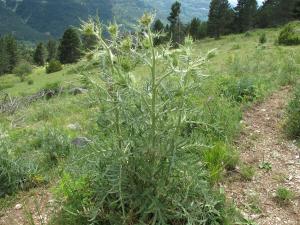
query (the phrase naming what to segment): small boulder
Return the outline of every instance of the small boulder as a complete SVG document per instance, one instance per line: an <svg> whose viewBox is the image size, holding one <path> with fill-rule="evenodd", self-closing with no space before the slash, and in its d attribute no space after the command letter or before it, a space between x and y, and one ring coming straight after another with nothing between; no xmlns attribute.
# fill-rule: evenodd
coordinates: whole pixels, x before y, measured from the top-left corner
<svg viewBox="0 0 300 225"><path fill-rule="evenodd" d="M22 209L22 204L18 204L15 206L15 210L19 210Z"/></svg>
<svg viewBox="0 0 300 225"><path fill-rule="evenodd" d="M80 148L84 147L90 143L92 141L85 137L78 137L74 139L73 139L71 143L75 146Z"/></svg>
<svg viewBox="0 0 300 225"><path fill-rule="evenodd" d="M69 124L67 127L68 129L73 130L80 130L81 128L81 126L77 123L73 123L75 124Z"/></svg>
<svg viewBox="0 0 300 225"><path fill-rule="evenodd" d="M83 88L77 87L73 88L69 91L70 94L75 95L84 94L88 92L88 90Z"/></svg>

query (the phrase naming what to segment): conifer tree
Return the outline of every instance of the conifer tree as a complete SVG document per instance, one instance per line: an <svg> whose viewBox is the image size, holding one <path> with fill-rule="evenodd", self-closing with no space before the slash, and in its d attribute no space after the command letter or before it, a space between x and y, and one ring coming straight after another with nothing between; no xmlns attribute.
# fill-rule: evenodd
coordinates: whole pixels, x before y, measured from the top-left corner
<svg viewBox="0 0 300 225"><path fill-rule="evenodd" d="M218 38L222 35L228 33L229 26L232 22L233 18L232 10L228 1L229 0L212 0L210 4L210 7L208 19L208 34L212 37Z"/></svg>
<svg viewBox="0 0 300 225"><path fill-rule="evenodd" d="M198 18L193 18L190 24L189 29L189 34L194 40L198 40L205 37L206 35L206 30L205 23L202 23L200 19Z"/></svg>
<svg viewBox="0 0 300 225"><path fill-rule="evenodd" d="M161 21L160 19L157 19L153 25L152 30L156 33L161 34L164 30L165 29L164 25ZM159 45L163 43L164 41L164 39L161 35L160 37L156 37L154 40L154 44L157 45Z"/></svg>
<svg viewBox="0 0 300 225"><path fill-rule="evenodd" d="M15 67L17 64L19 59L18 54L18 45L16 39L11 35L6 35L4 38L4 45L5 45L8 62L8 71L6 72L12 72L12 71Z"/></svg>
<svg viewBox="0 0 300 225"><path fill-rule="evenodd" d="M47 43L47 51L48 55L47 56L47 62L51 62L49 61L54 60L57 58L57 42L54 40L49 40Z"/></svg>
<svg viewBox="0 0 300 225"><path fill-rule="evenodd" d="M8 64L9 66L9 62L7 54L6 47L5 43L4 38L0 38L0 75L1 75L8 72L9 71Z"/></svg>
<svg viewBox="0 0 300 225"><path fill-rule="evenodd" d="M64 64L73 63L77 62L80 59L81 55L81 41L79 36L76 30L72 28L68 28L64 33L63 37L60 43L59 50L59 58L60 62Z"/></svg>
<svg viewBox="0 0 300 225"><path fill-rule="evenodd" d="M294 14L295 6L298 0L266 0L262 6L260 7L257 20L257 25L261 28L271 27L284 24L294 19Z"/></svg>
<svg viewBox="0 0 300 225"><path fill-rule="evenodd" d="M300 20L300 0L298 0L295 4L293 11L293 16L295 19Z"/></svg>
<svg viewBox="0 0 300 225"><path fill-rule="evenodd" d="M171 12L168 18L168 20L170 23L170 33L172 40L173 44L176 46L182 42L183 38L183 27L180 20L181 6L181 2L180 4L177 0L172 6L171 8Z"/></svg>
<svg viewBox="0 0 300 225"><path fill-rule="evenodd" d="M33 57L34 63L39 66L44 66L45 64L46 53L43 43L39 43L36 47Z"/></svg>
<svg viewBox="0 0 300 225"><path fill-rule="evenodd" d="M236 17L235 24L237 27L237 31L240 32L244 32L254 27L255 21L255 17L257 13L257 7L258 9L257 1L255 0L238 0L238 3L236 9L235 7L236 13Z"/></svg>

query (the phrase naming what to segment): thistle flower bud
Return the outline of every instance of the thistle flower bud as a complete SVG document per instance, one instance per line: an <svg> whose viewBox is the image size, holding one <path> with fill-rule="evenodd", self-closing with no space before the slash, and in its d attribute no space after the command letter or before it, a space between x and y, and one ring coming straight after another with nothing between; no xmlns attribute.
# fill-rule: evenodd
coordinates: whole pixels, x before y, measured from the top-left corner
<svg viewBox="0 0 300 225"><path fill-rule="evenodd" d="M191 36L187 36L186 38L185 36L184 45L187 46L191 46L193 43L193 38L192 40Z"/></svg>
<svg viewBox="0 0 300 225"><path fill-rule="evenodd" d="M115 38L113 39L117 38L119 30L119 29L117 24L110 24L108 28L108 31L112 38Z"/></svg>
<svg viewBox="0 0 300 225"><path fill-rule="evenodd" d="M151 14L147 13L146 13L140 18L139 22L142 26L147 27L148 27L152 24L153 20L153 16Z"/></svg>
<svg viewBox="0 0 300 225"><path fill-rule="evenodd" d="M132 38L129 36L128 36L122 40L121 44L121 48L122 50L127 52L130 51L130 50L132 46Z"/></svg>

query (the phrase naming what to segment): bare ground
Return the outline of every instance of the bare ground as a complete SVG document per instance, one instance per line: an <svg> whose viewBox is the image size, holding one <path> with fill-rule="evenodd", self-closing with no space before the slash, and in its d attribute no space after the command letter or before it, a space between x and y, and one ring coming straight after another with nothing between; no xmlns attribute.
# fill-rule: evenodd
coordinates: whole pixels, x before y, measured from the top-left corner
<svg viewBox="0 0 300 225"><path fill-rule="evenodd" d="M243 122L244 126L244 130L239 140L237 140L237 145L241 155L241 162L255 167L255 174L252 181L244 181L238 176L233 177L230 181L226 182L225 186L226 194L237 206L245 217L254 222L260 225L300 225L300 150L293 141L286 140L282 132L281 126L284 116L284 111L289 99L291 88L287 87L275 93L266 101L255 106L245 112ZM278 203L275 199L275 194L278 187L285 187L291 190L295 193L295 198L290 202L284 205ZM273 167L270 171L260 168L263 162L267 163Z"/></svg>
<svg viewBox="0 0 300 225"><path fill-rule="evenodd" d="M0 225L45 225L50 220L49 216L53 210L54 202L51 195L47 189L38 188L40 189L35 189L25 194L16 202L14 207L7 209L0 217Z"/></svg>

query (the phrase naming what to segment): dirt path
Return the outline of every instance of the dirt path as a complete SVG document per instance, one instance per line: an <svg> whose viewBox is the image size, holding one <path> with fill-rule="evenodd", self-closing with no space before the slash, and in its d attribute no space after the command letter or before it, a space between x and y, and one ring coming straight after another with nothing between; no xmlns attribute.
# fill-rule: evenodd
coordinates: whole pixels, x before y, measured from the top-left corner
<svg viewBox="0 0 300 225"><path fill-rule="evenodd" d="M237 145L241 154L241 161L246 164L253 166L255 169L255 174L252 181L246 181L236 178L226 184L225 187L227 196L234 201L243 214L251 220L260 225L300 225L300 149L291 141L284 140L281 130L281 125L285 108L288 102L290 92L290 88L284 88L274 94L264 102L256 106L244 113L244 130L242 135L237 142ZM278 187L286 187L296 193L295 199L287 205L281 206L274 200L274 196ZM263 161L269 163L273 168L269 171L259 168Z"/></svg>
<svg viewBox="0 0 300 225"><path fill-rule="evenodd" d="M5 211L0 218L0 225L43 225L47 224L48 220L49 220L48 215L52 213L54 203L48 190L39 188L40 189L35 189L27 193L19 199L15 204L15 206Z"/></svg>

